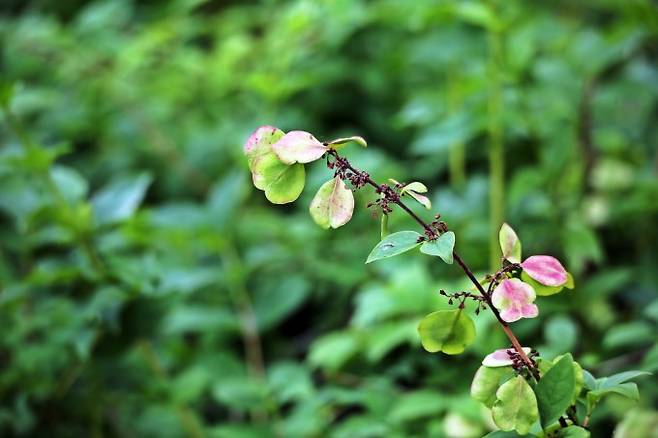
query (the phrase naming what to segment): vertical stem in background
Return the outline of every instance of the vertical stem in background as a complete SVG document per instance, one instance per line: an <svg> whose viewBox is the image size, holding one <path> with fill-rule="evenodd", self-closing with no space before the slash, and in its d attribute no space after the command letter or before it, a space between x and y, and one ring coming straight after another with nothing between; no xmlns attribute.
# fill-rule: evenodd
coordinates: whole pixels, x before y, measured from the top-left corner
<svg viewBox="0 0 658 438"><path fill-rule="evenodd" d="M259 385L265 385L267 376L262 344L259 329L250 294L247 288L247 280L245 276L245 268L239 253L231 241L226 241L221 249L222 261L226 270L226 275L230 296L241 324L241 332L247 370L251 379ZM269 422L275 424L280 418L279 407L273 396L267 396L264 403L263 409L253 409L251 415L254 420L263 423ZM272 425L272 431L276 437L282 436L281 432Z"/></svg>
<svg viewBox="0 0 658 438"><path fill-rule="evenodd" d="M489 86L488 109L489 163L489 175L490 239L490 267L495 270L499 263L498 250L498 231L504 220L504 147L503 130L501 118L502 110L502 40L500 30L489 28L488 33L488 76ZM494 9L496 1L489 1L490 6Z"/></svg>
<svg viewBox="0 0 658 438"><path fill-rule="evenodd" d="M462 141L458 141L450 146L449 153L449 159L450 181L453 188L459 187L463 185L466 179L465 162L465 146ZM446 97L448 110L453 114L459 112L461 107L462 99L460 83L451 70L447 79L447 95Z"/></svg>

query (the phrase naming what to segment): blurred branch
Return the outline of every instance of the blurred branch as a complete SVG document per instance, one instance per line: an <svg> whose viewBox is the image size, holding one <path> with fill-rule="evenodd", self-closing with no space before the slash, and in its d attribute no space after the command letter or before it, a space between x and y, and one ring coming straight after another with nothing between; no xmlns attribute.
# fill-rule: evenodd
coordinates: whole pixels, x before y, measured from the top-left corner
<svg viewBox="0 0 658 438"><path fill-rule="evenodd" d="M498 245L498 231L504 220L504 174L505 170L504 161L504 147L503 128L501 120L502 108L502 63L503 49L500 29L488 28L488 64L487 68L489 89L488 108L489 162L489 206L490 210L489 239L490 246L489 255L491 269L495 269L499 261L497 257ZM490 7L495 10L493 0Z"/></svg>
<svg viewBox="0 0 658 438"><path fill-rule="evenodd" d="M247 288L244 265L234 245L229 241L225 241L221 252L223 265L225 269L229 292L240 321L242 342L249 375L259 384L265 385L267 379L265 362L258 324L249 292ZM261 422L268 422L268 411L275 419L279 419L279 410L277 402L271 396L266 396L266 410L254 410L250 413L254 419ZM279 431L273 430L275 436L282 436Z"/></svg>

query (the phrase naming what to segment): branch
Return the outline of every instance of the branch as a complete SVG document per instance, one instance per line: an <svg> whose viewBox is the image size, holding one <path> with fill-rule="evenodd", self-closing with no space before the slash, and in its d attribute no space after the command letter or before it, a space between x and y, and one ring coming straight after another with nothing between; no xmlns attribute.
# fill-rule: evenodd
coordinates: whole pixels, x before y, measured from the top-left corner
<svg viewBox="0 0 658 438"><path fill-rule="evenodd" d="M366 184L374 187L377 192L383 194L386 201L397 205L423 228L426 235L430 238L434 238L438 237L436 230L429 224L424 221L415 213L401 200L399 195L388 185L384 184L380 185L371 178L368 173L357 169L352 166L346 158L340 156L335 149L328 149L327 154L335 158L335 162L331 164L337 168L336 173L342 177L351 180L357 189ZM513 347L535 379L539 380L540 376L539 371L534 363L526 354L517 338L510 328L507 322L502 319L499 312L494 306L492 302L490 293L487 293L468 266L455 250L453 252L453 257L484 299L501 326L503 330L511 342ZM346 170L350 170L351 174L347 173Z"/></svg>

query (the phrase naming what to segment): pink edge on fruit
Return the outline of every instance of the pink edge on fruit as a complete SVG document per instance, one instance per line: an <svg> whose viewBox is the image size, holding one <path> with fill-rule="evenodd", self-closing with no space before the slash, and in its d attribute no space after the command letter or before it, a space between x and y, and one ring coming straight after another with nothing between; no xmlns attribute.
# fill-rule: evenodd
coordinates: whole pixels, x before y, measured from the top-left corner
<svg viewBox="0 0 658 438"><path fill-rule="evenodd" d="M279 160L286 164L303 163L308 163L316 160L323 156L328 149L328 147L324 145L311 134L304 131L291 131L284 135L280 140L273 144L272 148Z"/></svg>
<svg viewBox="0 0 658 438"><path fill-rule="evenodd" d="M499 311L502 319L507 322L513 322L523 318L532 318L538 316L538 308L533 303L536 297L534 289L528 284L518 279L507 279L501 282L494 290L491 297L494 305Z"/></svg>
<svg viewBox="0 0 658 438"><path fill-rule="evenodd" d="M532 278L542 284L548 286L561 286L567 282L567 272L565 269L557 259L551 256L543 255L536 255L528 258L521 264L524 271Z"/></svg>
<svg viewBox="0 0 658 438"><path fill-rule="evenodd" d="M484 358L481 364L488 367L499 367L510 366L513 362L509 356L508 351L515 351L508 347L507 349L499 349L491 353ZM532 348L524 347L523 346L523 350L526 354L530 354Z"/></svg>
<svg viewBox="0 0 658 438"><path fill-rule="evenodd" d="M331 228L337 228L347 223L352 218L354 207L354 198L352 192L340 178L336 177L334 189L329 201L330 203L330 217L329 219Z"/></svg>
<svg viewBox="0 0 658 438"><path fill-rule="evenodd" d="M248 153L252 151L260 141L263 136L267 133L274 134L277 130L277 128L267 125L263 125L254 130L250 136L249 136L244 145L244 152Z"/></svg>

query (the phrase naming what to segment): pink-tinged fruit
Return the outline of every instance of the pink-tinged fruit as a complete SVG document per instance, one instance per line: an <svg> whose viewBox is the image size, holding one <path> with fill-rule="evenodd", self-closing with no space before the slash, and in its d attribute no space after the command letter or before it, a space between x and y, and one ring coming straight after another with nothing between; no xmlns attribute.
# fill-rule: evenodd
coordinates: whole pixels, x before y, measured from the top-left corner
<svg viewBox="0 0 658 438"><path fill-rule="evenodd" d="M323 156L329 148L320 142L311 134L304 131L290 131L272 146L273 151L282 162L286 164L303 163L308 163L316 160Z"/></svg>
<svg viewBox="0 0 658 438"><path fill-rule="evenodd" d="M538 309L534 303L536 296L534 289L528 284L518 279L507 279L501 282L494 290L491 297L494 305L499 311L502 319L507 322L513 322L523 318L532 318L538 316Z"/></svg>
<svg viewBox="0 0 658 438"><path fill-rule="evenodd" d="M252 133L247 140L244 145L244 152L248 155L253 152L262 141L276 136L278 132L282 134L277 128L267 125L263 125L265 126L261 126L254 131Z"/></svg>
<svg viewBox="0 0 658 438"><path fill-rule="evenodd" d="M499 241L503 257L512 263L521 263L521 243L515 231L506 223L504 223L499 232Z"/></svg>
<svg viewBox="0 0 658 438"><path fill-rule="evenodd" d="M506 349L500 349L493 352L486 356L482 361L482 365L489 367L501 367L513 365L513 361L509 357L508 351L513 349L508 348ZM523 347L523 352L527 355L531 352L531 348Z"/></svg>
<svg viewBox="0 0 658 438"><path fill-rule="evenodd" d="M537 255L527 258L521 265L524 271L532 278L543 285L550 286L560 286L565 284L568 278L566 270L557 259L551 256L543 255Z"/></svg>

